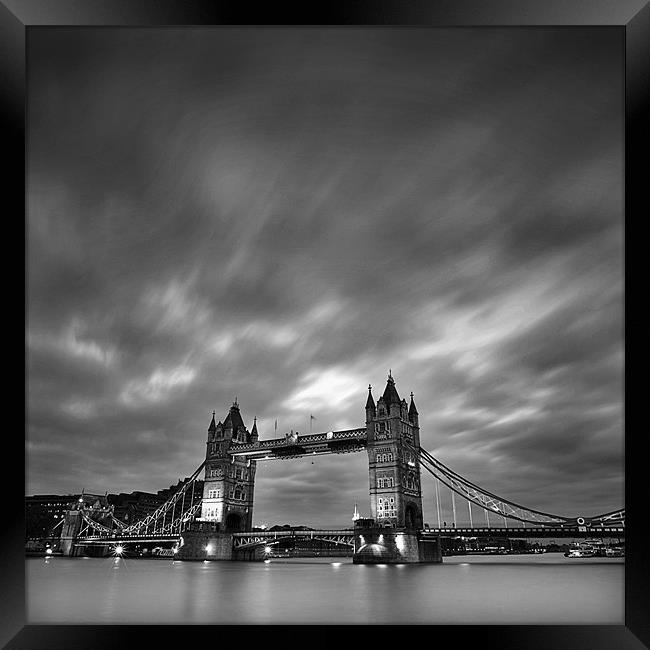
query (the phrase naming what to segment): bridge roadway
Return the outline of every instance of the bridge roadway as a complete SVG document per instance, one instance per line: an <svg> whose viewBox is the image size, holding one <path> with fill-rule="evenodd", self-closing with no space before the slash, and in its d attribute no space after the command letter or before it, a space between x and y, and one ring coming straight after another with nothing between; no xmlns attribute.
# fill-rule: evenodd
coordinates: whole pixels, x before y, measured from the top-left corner
<svg viewBox="0 0 650 650"><path fill-rule="evenodd" d="M265 544L270 544L278 540L289 538L304 539L311 539L325 541L337 544L352 546L354 539L354 533L353 529L341 529L335 530L324 529L322 530L301 530L258 532L242 532L233 534L233 548L242 548Z"/></svg>
<svg viewBox="0 0 650 650"><path fill-rule="evenodd" d="M606 537L618 538L625 537L625 527L580 527L540 526L537 527L455 527L430 528L419 532L422 538L446 537L450 538L461 537L487 538L492 537L508 537L514 539L539 538L583 538ZM353 545L354 529L318 529L314 530L251 531L233 533L233 548L241 548L272 543L276 540L287 538L316 539L344 545ZM104 545L108 543L158 543L179 541L182 534L168 534L128 536L117 533L113 536L93 536L76 539L76 545Z"/></svg>
<svg viewBox="0 0 650 650"><path fill-rule="evenodd" d="M537 538L583 538L606 537L625 537L625 527L595 527L539 526L537 527L455 527L430 528L421 533L423 538L440 536L445 537L508 537L514 539Z"/></svg>
<svg viewBox="0 0 650 650"><path fill-rule="evenodd" d="M226 453L232 456L237 456L255 460L294 458L303 456L354 452L364 450L367 444L367 436L366 427L353 429L301 435L297 433L287 434L282 438L262 440L252 443L233 443Z"/></svg>
<svg viewBox="0 0 650 650"><path fill-rule="evenodd" d="M116 534L112 536L94 536L80 537L76 539L74 545L78 546L116 544L133 543L151 543L174 542L179 542L181 534L176 533L174 534L163 534L144 536L146 535L130 535Z"/></svg>

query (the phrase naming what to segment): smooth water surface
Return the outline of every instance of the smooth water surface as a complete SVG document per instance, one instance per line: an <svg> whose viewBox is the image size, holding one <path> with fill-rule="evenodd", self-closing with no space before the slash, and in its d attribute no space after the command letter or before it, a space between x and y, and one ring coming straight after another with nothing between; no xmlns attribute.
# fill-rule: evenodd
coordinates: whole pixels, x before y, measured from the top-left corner
<svg viewBox="0 0 650 650"><path fill-rule="evenodd" d="M350 558L309 558L252 562L187 562L158 559L76 558L31 558L26 561L27 618L29 623L102 624L349 623L502 624L624 624L624 559L615 558L568 559L559 554L508 556L448 556L441 565L354 565Z"/></svg>

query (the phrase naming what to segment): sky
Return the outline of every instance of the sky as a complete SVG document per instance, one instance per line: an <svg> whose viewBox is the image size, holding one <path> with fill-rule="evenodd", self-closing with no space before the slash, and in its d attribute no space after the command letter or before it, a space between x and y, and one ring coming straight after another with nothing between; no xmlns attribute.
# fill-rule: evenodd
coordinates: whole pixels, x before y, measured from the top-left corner
<svg viewBox="0 0 650 650"><path fill-rule="evenodd" d="M30 31L28 62L27 357L26 494L48 493L158 491L191 474L202 461L212 411L222 421L236 398L249 430L256 416L261 440L293 431L316 432L364 426L368 384L378 399L391 369L400 398L415 393L423 447L468 480L518 504L564 516L596 515L624 506L623 353L623 42L617 29L403 29L301 28L45 29ZM258 462L253 523L349 526L355 503L369 515L367 455L363 453ZM423 471L424 520L435 524L434 480ZM449 491L442 491L442 517L451 518Z"/></svg>

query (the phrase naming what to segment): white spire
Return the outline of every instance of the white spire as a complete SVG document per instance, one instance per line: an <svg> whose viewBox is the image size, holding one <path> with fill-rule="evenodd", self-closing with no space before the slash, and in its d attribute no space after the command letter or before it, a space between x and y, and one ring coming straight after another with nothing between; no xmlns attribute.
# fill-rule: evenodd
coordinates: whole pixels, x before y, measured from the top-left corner
<svg viewBox="0 0 650 650"><path fill-rule="evenodd" d="M354 511L352 519L354 521L358 520L360 517L360 515L358 511L357 503L355 503Z"/></svg>

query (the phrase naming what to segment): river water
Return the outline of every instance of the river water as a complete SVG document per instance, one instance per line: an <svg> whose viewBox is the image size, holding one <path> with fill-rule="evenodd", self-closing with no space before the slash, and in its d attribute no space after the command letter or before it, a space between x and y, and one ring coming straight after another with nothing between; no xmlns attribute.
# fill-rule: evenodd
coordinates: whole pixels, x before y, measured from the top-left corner
<svg viewBox="0 0 650 650"><path fill-rule="evenodd" d="M187 562L161 559L30 557L26 562L27 619L30 624L181 624L356 623L389 624L409 623L440 624L624 624L624 558L593 558L569 559L558 553L539 555L445 557L442 565L353 565L350 558L299 558L254 562Z"/></svg>

